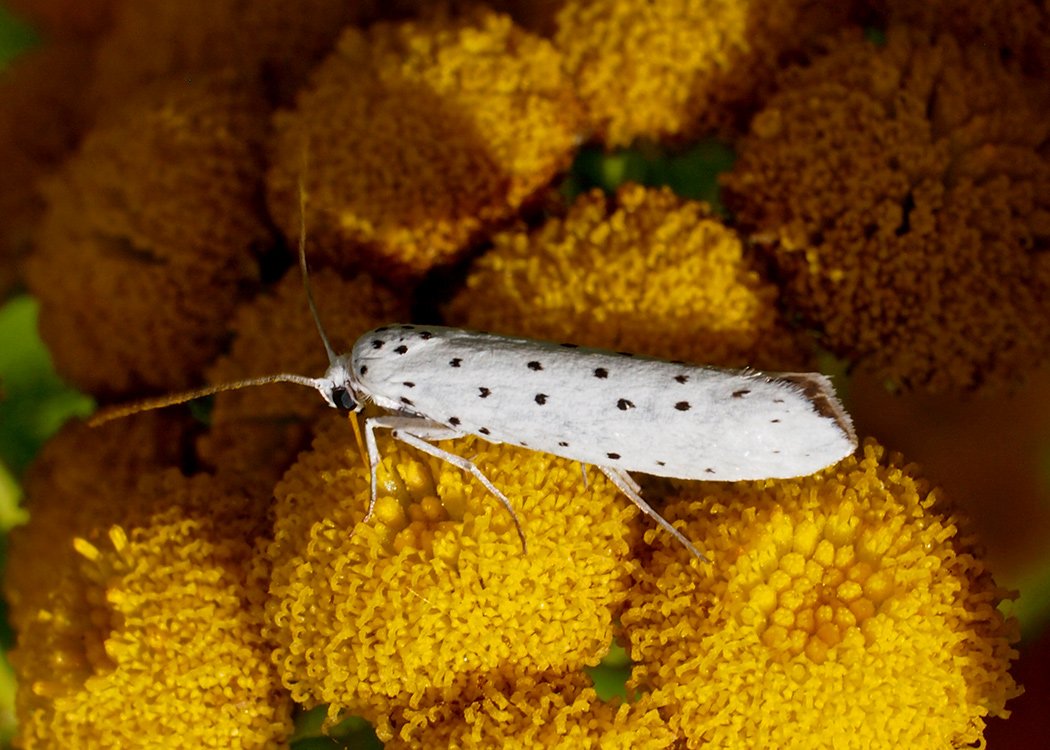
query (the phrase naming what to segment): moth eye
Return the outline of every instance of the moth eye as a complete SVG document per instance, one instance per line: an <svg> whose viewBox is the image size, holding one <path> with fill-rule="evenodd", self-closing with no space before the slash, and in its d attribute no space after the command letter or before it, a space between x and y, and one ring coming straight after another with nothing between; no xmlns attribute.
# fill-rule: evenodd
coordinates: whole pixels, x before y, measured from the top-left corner
<svg viewBox="0 0 1050 750"><path fill-rule="evenodd" d="M357 409L358 405L352 394L348 389L341 387L337 387L332 390L331 395L332 402L338 409L348 411L353 411Z"/></svg>

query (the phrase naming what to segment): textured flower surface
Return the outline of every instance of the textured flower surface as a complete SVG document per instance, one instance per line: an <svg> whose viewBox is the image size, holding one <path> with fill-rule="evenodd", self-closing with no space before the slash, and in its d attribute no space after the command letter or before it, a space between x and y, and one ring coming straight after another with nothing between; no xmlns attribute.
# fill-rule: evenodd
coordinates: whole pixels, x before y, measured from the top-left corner
<svg viewBox="0 0 1050 750"><path fill-rule="evenodd" d="M789 328L777 307L777 288L762 279L734 232L712 216L704 204L679 198L668 191L626 185L613 200L596 191L578 198L563 219L551 219L533 232L508 232L495 236L494 247L473 266L464 287L445 312L451 322L458 325L556 341L564 341L725 367L749 365L765 369L807 369L807 340Z"/></svg>
<svg viewBox="0 0 1050 750"><path fill-rule="evenodd" d="M125 471L168 460L169 450L142 430L131 461L126 447L127 431L110 427L102 437L79 428L67 431L47 448L56 470L29 484L31 522L15 535L6 589L20 641L10 657L20 675L19 707L22 747L147 748L276 748L291 731L291 702L280 686L262 630L262 602L268 581L251 562L268 527L265 497L202 475L188 480L176 471L142 474ZM105 464L84 462L82 453L94 458L122 453L124 473L108 474ZM157 419L147 419L140 426L157 427ZM53 554L64 563L56 571Z"/></svg>
<svg viewBox="0 0 1050 750"><path fill-rule="evenodd" d="M947 36L931 42L925 35L895 28L883 48L851 36L814 64L787 73L783 88L756 118L733 172L725 179L726 199L747 231L767 249L785 280L789 304L820 326L829 348L896 384L938 392L1001 387L1020 379L1050 353L1050 161L1046 157L1050 134L1050 85L1007 68L985 47L962 48Z"/></svg>
<svg viewBox="0 0 1050 750"><path fill-rule="evenodd" d="M486 490L449 464L416 454L388 440L379 441L384 461L373 523L361 524L369 498L368 472L354 446L349 426L336 421L323 429L310 452L303 455L277 487L275 535L267 556L273 569L267 612L270 637L278 644L274 655L287 687L298 702L308 705L327 702L333 715L353 710L376 722L383 738L398 732L398 711L412 708L417 723L471 697L478 684L512 682L515 676L548 670L571 671L597 663L611 643L614 609L623 599L636 511L603 477L592 477L586 490L577 464L522 449L467 440L440 446L468 456L512 499L529 547L524 554L510 514Z"/></svg>
<svg viewBox="0 0 1050 750"><path fill-rule="evenodd" d="M424 717L427 721L424 743L409 735L409 742L397 737L385 746L391 750L423 746L430 747L490 748L495 747L594 748L632 750L655 750L673 747L677 739L657 710L638 704L616 704L600 701L585 674L553 674L521 676L511 685L486 684L477 691L477 697L465 704L445 705L423 717L426 712L410 709L403 711L406 721Z"/></svg>
<svg viewBox="0 0 1050 750"><path fill-rule="evenodd" d="M676 549L655 538L652 560L637 567L639 575L621 620L636 667L632 683L650 690L644 701L661 708L689 746L771 747L958 747L980 742L986 717L1007 714L1003 704L1020 691L1008 673L1017 627L996 609L1008 594L996 587L945 501L909 467L870 440L859 455L813 476L796 480L687 487L666 509L669 518L678 518L718 563L696 571Z"/></svg>
<svg viewBox="0 0 1050 750"><path fill-rule="evenodd" d="M49 208L42 225L37 252L30 259L27 275L30 287L42 300L40 326L61 374L80 387L97 394L120 394L143 389L169 389L187 386L219 352L226 334L224 322L236 305L239 289L256 275L253 253L272 240L257 204L262 175L262 141L266 132L265 111L252 89L223 78L198 78L192 87L182 82L159 84L107 114L47 188Z"/></svg>
<svg viewBox="0 0 1050 750"><path fill-rule="evenodd" d="M586 109L589 123L600 140L611 146L626 146L636 139L689 139L720 129L734 129L743 115L771 84L772 75L784 57L797 50L805 40L834 29L845 21L851 3L787 3L765 0L723 0L701 3L677 0L566 0L556 16L556 42L565 55L567 66Z"/></svg>
<svg viewBox="0 0 1050 750"><path fill-rule="evenodd" d="M297 184L304 181L315 213L310 232L319 256L346 268L362 262L379 277L412 279L462 254L483 229L508 218L570 162L580 128L579 108L561 68L561 58L551 44L514 26L508 17L485 13L469 20L377 25L366 31L347 29L334 52L316 71L309 87L300 93L295 109L275 117L277 136L268 182L271 212L290 237L298 228Z"/></svg>
<svg viewBox="0 0 1050 750"><path fill-rule="evenodd" d="M909 9L891 0L857 3L514 0L429 2L107 2L63 14L70 0L19 0L59 42L0 80L0 155L14 153L0 199L0 243L8 279L28 278L59 371L101 402L276 373L319 376L327 366L293 259L304 227L315 298L336 353L345 353L365 330L390 323L459 325L727 367L840 371L839 390L861 429L915 457L914 445L863 425L855 396L866 379L890 412L886 381L948 394L1010 387L1050 352L1046 83L1036 75L1049 47L1041 4L999 0L951 16L957 40L929 33L954 0ZM952 747L982 744L986 721L1009 714L1016 625L982 552L942 493L945 463L926 480L876 444L813 477L732 485L637 477L645 497L712 558L702 565L598 473L552 455L466 437L439 442L451 464L380 429L377 504L369 522L370 476L351 423L307 388L273 385L101 427L68 426L43 448L25 481L30 523L11 534L5 587L16 632L18 743L25 748L360 747L341 733L362 724L392 747ZM717 197L715 177L701 184L696 153L735 151L725 216L685 195ZM572 432L577 409L529 393L545 413L528 427ZM651 445L709 458L661 423L637 427ZM850 14L914 22L870 43ZM1010 488L1033 485L990 475L995 502L1025 512ZM628 648L615 689L600 683L603 659ZM508 498L511 514L459 460L471 461ZM957 461L989 462L955 434ZM726 148L695 140L713 132L734 139ZM447 371L442 363L421 373L440 386ZM7 381L8 342L0 346L0 377ZM812 344L821 341L843 360L835 365ZM997 473L1021 474L1027 454ZM0 733L7 707L0 669ZM9 261L27 251L27 274ZM365 418L380 412L362 392Z"/></svg>

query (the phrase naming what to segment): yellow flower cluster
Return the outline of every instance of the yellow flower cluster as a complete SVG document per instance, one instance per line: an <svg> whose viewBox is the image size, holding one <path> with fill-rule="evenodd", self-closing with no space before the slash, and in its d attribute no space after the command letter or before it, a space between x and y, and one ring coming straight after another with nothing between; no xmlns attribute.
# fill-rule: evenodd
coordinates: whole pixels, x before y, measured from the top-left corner
<svg viewBox="0 0 1050 750"><path fill-rule="evenodd" d="M300 180L305 182L312 206L311 241L321 262L333 262L346 269L361 263L380 277L415 280L429 269L460 257L481 231L509 217L569 165L580 129L579 108L561 66L561 58L550 43L519 29L507 17L484 12L472 20L441 20L347 29L331 56L315 71L310 86L299 93L296 109L275 116L276 144L268 179L270 211L289 237L296 234L299 220L296 195Z"/></svg>
<svg viewBox="0 0 1050 750"><path fill-rule="evenodd" d="M924 35L893 29L884 48L859 39L845 38L824 58L787 76L783 90L769 101L740 147L740 160L725 180L726 200L744 227L766 247L785 280L789 304L820 327L827 347L896 384L938 392L1000 387L1020 379L1050 353L1050 260L1040 249L1050 234L1050 161L1045 157L1050 86L1005 68L991 50L961 47L947 37L931 42Z"/></svg>
<svg viewBox="0 0 1050 750"><path fill-rule="evenodd" d="M1007 594L995 586L947 503L896 456L869 440L861 454L813 476L795 480L685 487L666 511L667 518L685 520L688 533L719 563L696 570L678 549L652 534L652 560L641 565L621 620L635 666L631 684L651 690L644 702L660 709L689 746L805 748L960 747L980 742L986 717L1008 715L1003 704L1020 692L1007 671L1017 627L996 609Z"/></svg>
<svg viewBox="0 0 1050 750"><path fill-rule="evenodd" d="M75 426L49 445L47 462L56 466L53 474L38 473L30 485L32 524L13 533L11 560L18 560L5 585L20 643L10 656L22 683L17 697L22 748L78 747L89 748L137 747L274 748L291 732L291 702L280 686L262 630L262 601L267 581L251 563L268 528L265 497L202 475L188 480L175 470L144 475L131 469L170 460L171 448L157 443L157 416L138 421L138 443L130 443L127 428L113 426L98 435ZM117 456L115 476L103 463L87 464L83 457Z"/></svg>
<svg viewBox="0 0 1050 750"><path fill-rule="evenodd" d="M724 0L702 3L680 0L566 0L556 18L556 44L565 56L566 64L595 135L608 146L625 146L637 139L688 140L719 130L736 130L744 121L744 116L772 86L773 74L786 58L815 36L836 29L847 20L850 3L786 3L775 0Z"/></svg>
<svg viewBox="0 0 1050 750"><path fill-rule="evenodd" d="M185 387L219 351L225 335L224 322L236 305L238 287L255 276L253 250L271 238L258 208L265 109L252 91L221 78L198 78L191 87L181 83L153 87L106 116L47 187L48 211L40 230L39 245L27 268L28 284L41 301L40 328L62 376L95 394L118 394L139 388L168 389Z"/></svg>
<svg viewBox="0 0 1050 750"><path fill-rule="evenodd" d="M274 659L295 700L308 706L327 702L333 719L349 711L374 721L383 740L395 736L397 712L411 710L415 723L434 719L486 683L513 683L520 676L545 672L570 673L598 662L611 643L614 610L624 597L636 511L604 477L591 477L586 488L578 464L518 448L467 439L439 446L472 459L513 502L529 548L524 554L510 513L478 483L453 466L409 450L390 440L379 440L383 460L374 520L362 525L369 498L369 477L346 423L336 420L323 428L311 451L303 455L276 487L274 540L267 555L273 568L267 605L268 636L277 644Z"/></svg>
<svg viewBox="0 0 1050 750"><path fill-rule="evenodd" d="M334 418L330 408L312 391L293 384L231 391L217 395L210 416L211 426L198 442L198 454L203 461L220 472L241 471L276 482L302 449L307 448L314 421ZM275 373L291 373L315 376L324 372L328 363L306 300L298 268L289 272L269 293L238 309L232 327L235 337L228 352L209 368L207 376L210 383L224 383L242 378ZM359 335L381 324L408 318L408 305L365 275L346 280L326 268L310 276L322 321L333 338L332 345L336 351L347 351Z"/></svg>
<svg viewBox="0 0 1050 750"><path fill-rule="evenodd" d="M751 366L773 370L807 369L808 351L806 339L790 330L777 308L777 288L761 278L735 233L711 215L706 205L676 197L668 190L625 185L612 200L597 191L577 198L563 219L550 219L533 232L517 231L495 235L492 249L474 264L459 295L449 305L445 314L452 324L550 340L572 342L666 358L730 366Z"/></svg>
<svg viewBox="0 0 1050 750"><path fill-rule="evenodd" d="M478 696L464 705L447 705L441 708L441 718L414 726L412 721L424 712L409 709L403 713L406 726L399 736L386 743L387 750L398 750L419 747L489 748L514 746L574 750L581 748L601 748L609 750L654 750L674 747L677 738L669 729L657 710L637 704L615 704L599 700L585 674L522 676L511 686L482 685Z"/></svg>
<svg viewBox="0 0 1050 750"><path fill-rule="evenodd" d="M86 85L89 50L84 43L71 42L38 49L13 61L0 75L0 161L3 165L3 178L0 182L0 294L6 295L19 281L19 267L32 245L32 235L46 207L39 188L39 181L56 169L74 146L84 125L84 106L78 94L70 95L71 90L80 90Z"/></svg>
<svg viewBox="0 0 1050 750"><path fill-rule="evenodd" d="M366 328L415 318L730 366L811 370L808 322L838 354L905 385L943 391L1007 383L1050 351L1045 82L1023 78L1039 36L989 31L1022 62L896 29L882 47L846 35L815 45L814 36L840 27L852 4L620 2L500 3L537 26L457 0L439 12L424 3L219 3L125 3L69 20L86 35L79 53L37 69L57 72L92 59L65 82L91 94L89 105L43 80L23 100L73 114L62 129L0 128L0 141L40 147L16 174L58 174L10 211L0 189L0 214L29 218L0 226L4 240L35 238L27 278L42 303L42 329L65 376L106 400L156 390L283 372L317 376L327 367L291 258L305 206L315 295L336 349L345 352ZM645 494L713 559L701 566L600 476L562 458L467 437L438 447L471 461L511 500L513 514L462 469L379 434L378 500L369 523L370 475L350 427L307 389L276 387L217 396L209 425L166 413L140 416L97 432L71 426L46 448L26 482L31 522L12 536L6 589L18 638L20 744L29 747L276 747L288 742L292 708L325 705L330 726L351 713L366 717L391 747L953 746L982 743L983 725L1019 691L1008 674L1015 626L996 610L1004 599L949 507L913 470L875 445L812 478L728 485L646 480ZM735 225L665 190L633 186L566 199L556 182L589 133L606 145L730 131L761 107L726 185ZM635 661L630 702L601 702L583 669L600 661L616 635ZM364 25L360 19L413 12L413 19ZM0 84L0 104L19 100Z"/></svg>

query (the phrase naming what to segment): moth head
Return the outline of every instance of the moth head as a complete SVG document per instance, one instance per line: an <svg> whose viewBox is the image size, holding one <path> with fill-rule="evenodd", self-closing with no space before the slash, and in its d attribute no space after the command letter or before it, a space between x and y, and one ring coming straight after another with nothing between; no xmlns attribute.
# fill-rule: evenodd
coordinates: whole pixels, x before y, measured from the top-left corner
<svg viewBox="0 0 1050 750"><path fill-rule="evenodd" d="M341 355L333 358L329 367L323 377L316 380L314 386L330 406L341 411L354 413L359 412L363 409L363 404L352 381L350 359L348 355Z"/></svg>

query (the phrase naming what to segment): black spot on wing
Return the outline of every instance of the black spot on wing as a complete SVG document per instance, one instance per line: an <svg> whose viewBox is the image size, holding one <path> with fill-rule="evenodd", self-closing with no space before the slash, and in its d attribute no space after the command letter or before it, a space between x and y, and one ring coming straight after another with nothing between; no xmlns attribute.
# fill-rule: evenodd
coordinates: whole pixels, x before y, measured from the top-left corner
<svg viewBox="0 0 1050 750"><path fill-rule="evenodd" d="M617 453L611 452L606 454L609 459L618 460L621 456Z"/></svg>
<svg viewBox="0 0 1050 750"><path fill-rule="evenodd" d="M690 410L691 406L688 401L680 401L675 404L676 410L682 411L686 411Z"/></svg>
<svg viewBox="0 0 1050 750"><path fill-rule="evenodd" d="M542 405L546 404L548 399L548 395L541 393L535 395L534 399L537 404Z"/></svg>
<svg viewBox="0 0 1050 750"><path fill-rule="evenodd" d="M594 370L594 376L599 379L604 379L608 378L608 371L604 368L599 367Z"/></svg>
<svg viewBox="0 0 1050 750"><path fill-rule="evenodd" d="M747 395L751 393L751 389L740 389L732 393L732 398L742 398Z"/></svg>
<svg viewBox="0 0 1050 750"><path fill-rule="evenodd" d="M367 373L368 369L367 365L362 365L359 370L359 375L363 376Z"/></svg>
<svg viewBox="0 0 1050 750"><path fill-rule="evenodd" d="M400 345L393 350L400 355L407 353L408 347L404 345Z"/></svg>
<svg viewBox="0 0 1050 750"><path fill-rule="evenodd" d="M490 434L490 430L486 427L483 427L479 428L478 433L484 435L488 435Z"/></svg>
<svg viewBox="0 0 1050 750"><path fill-rule="evenodd" d="M400 402L408 406L414 406L414 404L411 400L406 397L401 396L403 397L400 398Z"/></svg>
<svg viewBox="0 0 1050 750"><path fill-rule="evenodd" d="M415 387L415 383L410 381L404 381L403 384L406 387L410 388L414 388Z"/></svg>
<svg viewBox="0 0 1050 750"><path fill-rule="evenodd" d="M617 408L623 411L633 409L635 405L629 400L624 398L620 398L617 402Z"/></svg>
<svg viewBox="0 0 1050 750"><path fill-rule="evenodd" d="M459 358L455 358L449 361L449 366L455 368L460 368L462 360Z"/></svg>
<svg viewBox="0 0 1050 750"><path fill-rule="evenodd" d="M433 337L433 333L429 331L424 331L420 333L420 338L424 340L428 340L432 338Z"/></svg>
<svg viewBox="0 0 1050 750"><path fill-rule="evenodd" d="M450 425L454 426L458 426L462 423L458 417L452 416L447 421Z"/></svg>
<svg viewBox="0 0 1050 750"><path fill-rule="evenodd" d="M542 364L538 361L531 361L527 363L528 369L535 371L539 371L543 370Z"/></svg>
<svg viewBox="0 0 1050 750"><path fill-rule="evenodd" d="M491 390L486 387L479 387L479 398L486 398L491 394Z"/></svg>
<svg viewBox="0 0 1050 750"><path fill-rule="evenodd" d="M674 380L680 384L685 384L689 379L688 375L681 374L676 376L675 376Z"/></svg>
<svg viewBox="0 0 1050 750"><path fill-rule="evenodd" d="M383 347L385 343L382 339L374 339L371 343L373 349L377 350Z"/></svg>
<svg viewBox="0 0 1050 750"><path fill-rule="evenodd" d="M565 441L559 441L558 445L561 447L568 447L569 445L569 443Z"/></svg>

